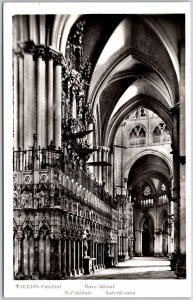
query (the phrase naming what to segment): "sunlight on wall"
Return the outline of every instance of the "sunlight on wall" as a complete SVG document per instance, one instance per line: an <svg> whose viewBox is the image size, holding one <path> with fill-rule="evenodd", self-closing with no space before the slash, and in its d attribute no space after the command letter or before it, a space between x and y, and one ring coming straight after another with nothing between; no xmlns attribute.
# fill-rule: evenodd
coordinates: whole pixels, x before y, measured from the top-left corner
<svg viewBox="0 0 193 300"><path fill-rule="evenodd" d="M115 113L119 110L119 108L123 106L128 100L137 95L138 91L138 90L137 86L133 85L131 85L124 93L119 100L116 105L112 113L111 117L113 117Z"/></svg>
<svg viewBox="0 0 193 300"><path fill-rule="evenodd" d="M110 38L103 51L98 61L98 66L100 66L106 62L107 62L110 57L117 51L122 48L125 44L126 33L125 30L125 21L118 26Z"/></svg>

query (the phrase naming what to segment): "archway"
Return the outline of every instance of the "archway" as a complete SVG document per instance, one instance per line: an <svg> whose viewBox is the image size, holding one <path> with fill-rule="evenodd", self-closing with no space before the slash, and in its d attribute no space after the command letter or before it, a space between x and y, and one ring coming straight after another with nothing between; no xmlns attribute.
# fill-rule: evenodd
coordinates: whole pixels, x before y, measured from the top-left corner
<svg viewBox="0 0 193 300"><path fill-rule="evenodd" d="M154 252L154 235L153 226L153 222L149 216L144 220L143 224L142 233L142 255L145 256L152 256Z"/></svg>

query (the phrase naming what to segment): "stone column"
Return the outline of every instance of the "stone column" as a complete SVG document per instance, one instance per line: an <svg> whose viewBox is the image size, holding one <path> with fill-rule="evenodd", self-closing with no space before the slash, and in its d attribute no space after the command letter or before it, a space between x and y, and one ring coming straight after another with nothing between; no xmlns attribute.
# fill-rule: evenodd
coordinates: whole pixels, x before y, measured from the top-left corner
<svg viewBox="0 0 193 300"><path fill-rule="evenodd" d="M97 258L98 263L98 267L100 270L100 244L99 242L97 246L98 254L98 260Z"/></svg>
<svg viewBox="0 0 193 300"><path fill-rule="evenodd" d="M28 250L28 237L27 233L25 233L23 243L23 272L25 276L28 276L28 262L29 264L28 259L29 255Z"/></svg>
<svg viewBox="0 0 193 300"><path fill-rule="evenodd" d="M39 240L39 271L40 275L43 275L44 273L44 241L43 234L41 234Z"/></svg>
<svg viewBox="0 0 193 300"><path fill-rule="evenodd" d="M95 260L96 269L98 266L98 248L97 250L98 246L97 248L97 242L95 242L95 254L96 262Z"/></svg>
<svg viewBox="0 0 193 300"><path fill-rule="evenodd" d="M169 253L173 253L174 251L174 228L173 219L170 219L170 227L171 225L170 234L170 239L171 243L169 243L169 247L170 247ZM170 215L172 216L174 213L174 205L173 201L170 201L171 204L170 209Z"/></svg>
<svg viewBox="0 0 193 300"><path fill-rule="evenodd" d="M158 248L159 240L159 234L157 230L155 230L154 233L154 256L160 256L158 255L159 249L158 251L159 246Z"/></svg>
<svg viewBox="0 0 193 300"><path fill-rule="evenodd" d="M67 272L68 276L71 276L72 275L71 268L71 239L68 239L67 242L67 255L68 253L67 258L68 262L67 267L68 267Z"/></svg>
<svg viewBox="0 0 193 300"><path fill-rule="evenodd" d="M100 269L102 266L102 245L103 244L99 243L99 259Z"/></svg>
<svg viewBox="0 0 193 300"><path fill-rule="evenodd" d="M18 235L17 240L18 238L18 273L22 273L23 270L22 265L22 235Z"/></svg>
<svg viewBox="0 0 193 300"><path fill-rule="evenodd" d="M34 233L34 268L33 279L39 279L39 237L37 233ZM35 217L35 225L37 221ZM35 226L37 226L36 224Z"/></svg>
<svg viewBox="0 0 193 300"><path fill-rule="evenodd" d="M18 118L19 126L19 148L20 146L22 150L24 147L24 131L23 133L24 127L24 61L22 56L19 56L18 60L19 76L19 92L18 90L19 98L19 109L18 107L19 113L19 120Z"/></svg>
<svg viewBox="0 0 193 300"><path fill-rule="evenodd" d="M51 251L50 247L51 247L50 239L49 235L46 235L46 239L45 244L46 244L45 253L46 251L45 255L46 261L45 260L46 267L45 265L46 269L46 274L48 275L50 272L50 259L51 253L50 249Z"/></svg>
<svg viewBox="0 0 193 300"><path fill-rule="evenodd" d="M160 232L156 234L156 241L155 239L156 244L157 244L155 249L156 251L154 256L163 256L163 234L164 233Z"/></svg>
<svg viewBox="0 0 193 300"><path fill-rule="evenodd" d="M100 253L101 252L100 247L100 243L98 243L98 266L100 269L100 264L101 260Z"/></svg>
<svg viewBox="0 0 193 300"><path fill-rule="evenodd" d="M112 176L112 168L114 167L109 166L107 168L107 193L108 191L111 195L112 193L112 185L111 187L112 182L111 184L112 180L111 178ZM111 155L110 150L109 148L107 155L107 162L111 164L113 166L112 163L111 159L112 153Z"/></svg>
<svg viewBox="0 0 193 300"><path fill-rule="evenodd" d="M45 60L44 62L42 58L40 55L37 59L37 145L45 148L47 146L46 139L46 104L45 85Z"/></svg>
<svg viewBox="0 0 193 300"><path fill-rule="evenodd" d="M101 183L102 183L102 167L101 166L97 166L98 170L98 182ZM102 148L100 151L99 149L98 156L98 161L100 162L102 158L102 154L101 156L102 152L101 154Z"/></svg>
<svg viewBox="0 0 193 300"><path fill-rule="evenodd" d="M84 273L83 264L83 240L81 240L80 243L80 272L83 273Z"/></svg>
<svg viewBox="0 0 193 300"><path fill-rule="evenodd" d="M102 248L101 251L102 249L102 264L101 262L103 268L105 264L104 263L104 250L105 248L103 243L101 244Z"/></svg>
<svg viewBox="0 0 193 300"><path fill-rule="evenodd" d="M58 241L58 258L59 272L61 275L61 256L62 258L61 250L61 237Z"/></svg>
<svg viewBox="0 0 193 300"><path fill-rule="evenodd" d="M180 198L179 203L180 207L179 218L179 256L176 267L176 271L175 273L177 277L186 278L186 225L187 227L186 218L186 174L185 159L186 155L185 124L185 41L182 39L180 47L180 82L179 86L180 108L180 117L179 115L180 121L180 144L179 148L180 162Z"/></svg>
<svg viewBox="0 0 193 300"><path fill-rule="evenodd" d="M24 149L30 149L33 145L33 125L34 119L33 121L34 111L34 82L34 63L33 56L30 54L25 53L24 56L24 129L23 127L24 133Z"/></svg>
<svg viewBox="0 0 193 300"><path fill-rule="evenodd" d="M48 121L47 134L48 138L47 140L49 145L51 141L54 141L53 132L54 134L54 114L53 116L54 108L54 103L53 98L54 94L53 89L53 60L51 57L48 61L48 79L47 96L48 106L47 104L48 110Z"/></svg>
<svg viewBox="0 0 193 300"><path fill-rule="evenodd" d="M18 271L18 259L19 261L18 252L18 241L17 236L15 236L14 241L14 274L17 275Z"/></svg>
<svg viewBox="0 0 193 300"><path fill-rule="evenodd" d="M124 250L124 234L122 234L121 237L121 249L122 255L125 255Z"/></svg>
<svg viewBox="0 0 193 300"><path fill-rule="evenodd" d="M97 241L97 268L99 268L99 243Z"/></svg>
<svg viewBox="0 0 193 300"><path fill-rule="evenodd" d="M92 132L88 134L88 143L91 148L93 147L93 131ZM94 151L90 156L89 162L92 161L90 162L94 161ZM94 173L94 168L93 166L89 166L89 169L90 173ZM88 130L93 130L94 127L94 126L93 124L89 124L89 126Z"/></svg>
<svg viewBox="0 0 193 300"><path fill-rule="evenodd" d="M121 236L118 235L118 255L121 255Z"/></svg>
<svg viewBox="0 0 193 300"><path fill-rule="evenodd" d="M92 242L92 254L93 256L91 257L95 258L95 250L94 239Z"/></svg>
<svg viewBox="0 0 193 300"><path fill-rule="evenodd" d="M65 279L66 277L66 239L64 239L63 242L63 248L62 259L63 263L62 274Z"/></svg>
<svg viewBox="0 0 193 300"><path fill-rule="evenodd" d="M75 275L75 240L72 240L71 243L71 251L72 255L71 260L71 265L72 275Z"/></svg>
<svg viewBox="0 0 193 300"><path fill-rule="evenodd" d="M136 240L135 243L135 252L136 256L142 256L142 231L140 230L136 230L135 233Z"/></svg>
<svg viewBox="0 0 193 300"><path fill-rule="evenodd" d="M108 167L106 166L107 167L103 167L103 172L102 177L103 175L103 180L101 181L105 182L105 190L108 191ZM108 162L108 158L109 148L105 147L103 147L103 152L104 150L103 155L103 160L106 162Z"/></svg>
<svg viewBox="0 0 193 300"><path fill-rule="evenodd" d="M61 125L62 127L61 120L61 103L62 99L61 80L62 66L58 64L55 66L54 75L55 75L54 78L54 143L57 148L60 147L61 147Z"/></svg>
<svg viewBox="0 0 193 300"><path fill-rule="evenodd" d="M29 272L31 276L34 272L34 237L32 236L30 236L29 245L30 243L29 252L29 261L30 259L29 268Z"/></svg>
<svg viewBox="0 0 193 300"><path fill-rule="evenodd" d="M18 60L19 60L17 54L14 53L14 89L14 125L14 150L17 151L19 147L19 125L18 127L19 119L19 98L18 96L19 88L18 84L19 86L18 69L19 71Z"/></svg>
<svg viewBox="0 0 193 300"><path fill-rule="evenodd" d="M93 242L94 241L90 240L90 258L94 257L93 256Z"/></svg>
<svg viewBox="0 0 193 300"><path fill-rule="evenodd" d="M173 155L173 180L172 185L173 183L172 190L172 195L174 203L174 251L179 254L179 243L180 239L179 230L179 160L178 162L179 156L179 111L178 107L174 107L171 111L171 112L173 116L173 135L172 139Z"/></svg>
<svg viewBox="0 0 193 300"><path fill-rule="evenodd" d="M128 238L129 237L125 236L125 250L124 248L125 254L125 259L129 259L128 246Z"/></svg>
<svg viewBox="0 0 193 300"><path fill-rule="evenodd" d="M76 252L76 256L77 266L76 271L79 276L80 272L80 242L78 239L76 242L76 247L77 251Z"/></svg>
<svg viewBox="0 0 193 300"><path fill-rule="evenodd" d="M115 264L119 263L118 262L118 244L115 244L115 251L114 249L115 253Z"/></svg>

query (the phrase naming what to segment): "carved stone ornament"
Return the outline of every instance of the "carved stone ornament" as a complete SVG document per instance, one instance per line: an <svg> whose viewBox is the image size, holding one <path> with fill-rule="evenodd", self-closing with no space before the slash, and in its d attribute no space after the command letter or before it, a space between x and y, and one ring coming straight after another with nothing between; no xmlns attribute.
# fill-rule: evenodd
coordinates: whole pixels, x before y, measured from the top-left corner
<svg viewBox="0 0 193 300"><path fill-rule="evenodd" d="M48 174L46 173L40 173L40 182L48 182L49 180Z"/></svg>
<svg viewBox="0 0 193 300"><path fill-rule="evenodd" d="M14 184L17 183L17 174L14 174L13 177L13 182Z"/></svg>
<svg viewBox="0 0 193 300"><path fill-rule="evenodd" d="M28 208L32 207L32 193L28 191L24 191L21 196L21 207L24 208Z"/></svg>
<svg viewBox="0 0 193 300"><path fill-rule="evenodd" d="M35 59L40 57L45 58L45 47L43 45L39 45L35 47L34 55Z"/></svg>
<svg viewBox="0 0 193 300"><path fill-rule="evenodd" d="M54 170L53 175L53 180L59 181L59 177L60 173L59 172Z"/></svg>
<svg viewBox="0 0 193 300"><path fill-rule="evenodd" d="M33 234L34 227L30 219L30 217L26 217L24 220L22 227L23 228L23 232L26 236L27 237L31 236L32 232Z"/></svg>
<svg viewBox="0 0 193 300"><path fill-rule="evenodd" d="M29 54L33 54L35 49L35 45L33 41L29 41L25 42L22 42L18 43L19 48L24 52Z"/></svg>
<svg viewBox="0 0 193 300"><path fill-rule="evenodd" d="M41 190L38 194L37 192L37 196L38 206L39 208L44 207L48 207L49 205L49 191L45 190Z"/></svg>
<svg viewBox="0 0 193 300"><path fill-rule="evenodd" d="M13 208L16 208L17 206L17 193L13 193Z"/></svg>
<svg viewBox="0 0 193 300"><path fill-rule="evenodd" d="M43 216L39 224L39 229L46 228L48 229L46 230L50 230L50 226L48 222L46 217L44 216Z"/></svg>
<svg viewBox="0 0 193 300"><path fill-rule="evenodd" d="M29 174L25 175L27 174L23 174L23 183L28 183L26 184L32 183L32 175Z"/></svg>

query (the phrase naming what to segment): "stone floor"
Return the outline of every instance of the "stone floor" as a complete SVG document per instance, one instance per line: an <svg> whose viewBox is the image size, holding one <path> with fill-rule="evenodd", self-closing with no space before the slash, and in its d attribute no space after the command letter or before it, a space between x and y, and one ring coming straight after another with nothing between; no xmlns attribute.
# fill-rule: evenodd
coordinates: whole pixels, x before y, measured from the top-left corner
<svg viewBox="0 0 193 300"><path fill-rule="evenodd" d="M79 276L70 279L88 280L92 280L91 279L95 280L112 279L140 279L176 279L174 274L171 270L169 260L165 258L145 257L136 257L129 260L123 262L119 262L115 268L112 268L96 270L94 274Z"/></svg>

